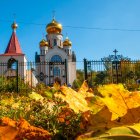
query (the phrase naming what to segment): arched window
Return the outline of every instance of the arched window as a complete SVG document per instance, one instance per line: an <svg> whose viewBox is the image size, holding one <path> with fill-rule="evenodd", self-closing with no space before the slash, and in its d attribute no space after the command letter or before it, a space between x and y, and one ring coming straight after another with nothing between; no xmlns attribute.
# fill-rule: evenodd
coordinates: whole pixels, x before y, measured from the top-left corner
<svg viewBox="0 0 140 140"><path fill-rule="evenodd" d="M12 58L8 60L8 68L12 69L16 69L17 65L17 61L13 58Z"/></svg>
<svg viewBox="0 0 140 140"><path fill-rule="evenodd" d="M48 44L50 48L50 40L48 40Z"/></svg>
<svg viewBox="0 0 140 140"><path fill-rule="evenodd" d="M58 45L57 44L57 40L55 38L54 40L54 46Z"/></svg>
<svg viewBox="0 0 140 140"><path fill-rule="evenodd" d="M59 67L55 67L53 71L55 77L59 76L57 77L59 77L60 75L60 71Z"/></svg>
<svg viewBox="0 0 140 140"><path fill-rule="evenodd" d="M58 55L54 55L53 57L52 55L51 62L62 62L62 58Z"/></svg>

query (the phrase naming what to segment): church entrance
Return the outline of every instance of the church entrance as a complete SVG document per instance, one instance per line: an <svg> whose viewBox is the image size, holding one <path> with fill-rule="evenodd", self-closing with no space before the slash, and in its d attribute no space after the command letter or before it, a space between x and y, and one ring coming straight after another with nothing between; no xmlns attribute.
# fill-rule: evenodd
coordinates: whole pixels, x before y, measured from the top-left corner
<svg viewBox="0 0 140 140"><path fill-rule="evenodd" d="M51 85L53 85L54 82L56 82L60 84L60 85L66 83L67 85L67 65L66 60L64 61L62 61L62 58L58 55L54 55L53 57L52 55L51 61L49 63L49 68L48 79L48 83L46 84Z"/></svg>
<svg viewBox="0 0 140 140"><path fill-rule="evenodd" d="M16 60L14 58L10 58L7 63L5 63L7 67L6 69L5 67L5 72L4 73L5 75L8 79L17 77L18 73L17 75L17 65L18 65Z"/></svg>

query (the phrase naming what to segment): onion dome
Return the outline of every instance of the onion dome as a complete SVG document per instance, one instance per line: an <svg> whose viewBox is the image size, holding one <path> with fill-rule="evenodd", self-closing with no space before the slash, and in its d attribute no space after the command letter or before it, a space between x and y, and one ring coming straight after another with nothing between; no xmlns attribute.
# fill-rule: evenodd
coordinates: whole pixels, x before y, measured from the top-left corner
<svg viewBox="0 0 140 140"><path fill-rule="evenodd" d="M15 22L13 22L13 24L11 26L13 30L16 30L18 28L18 24Z"/></svg>
<svg viewBox="0 0 140 140"><path fill-rule="evenodd" d="M53 19L51 23L50 23L46 26L46 30L48 34L55 33L61 33L62 29L62 25L59 23L54 19Z"/></svg>
<svg viewBox="0 0 140 140"><path fill-rule="evenodd" d="M40 44L40 47L43 47L48 46L48 42L46 40L42 39L39 44Z"/></svg>
<svg viewBox="0 0 140 140"><path fill-rule="evenodd" d="M67 36L63 43L63 46L72 46L72 43L68 38Z"/></svg>

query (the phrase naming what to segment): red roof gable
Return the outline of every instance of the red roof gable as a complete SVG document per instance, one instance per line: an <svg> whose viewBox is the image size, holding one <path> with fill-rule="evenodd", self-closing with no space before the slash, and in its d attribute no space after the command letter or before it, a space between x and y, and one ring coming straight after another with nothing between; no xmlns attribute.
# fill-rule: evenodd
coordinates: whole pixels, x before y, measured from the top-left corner
<svg viewBox="0 0 140 140"><path fill-rule="evenodd" d="M13 31L12 35L10 39L7 47L5 51L5 54L23 54L21 48L20 47L20 43L19 45L18 39L15 32Z"/></svg>

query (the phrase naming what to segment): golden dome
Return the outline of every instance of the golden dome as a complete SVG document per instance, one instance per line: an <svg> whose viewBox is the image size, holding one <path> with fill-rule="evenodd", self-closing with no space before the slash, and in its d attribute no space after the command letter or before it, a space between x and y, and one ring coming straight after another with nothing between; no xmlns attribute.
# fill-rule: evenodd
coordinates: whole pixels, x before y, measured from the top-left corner
<svg viewBox="0 0 140 140"><path fill-rule="evenodd" d="M43 47L48 46L48 42L46 40L42 39L39 44L40 44L40 47Z"/></svg>
<svg viewBox="0 0 140 140"><path fill-rule="evenodd" d="M68 39L68 37L64 40L63 45L64 46L72 46L72 42Z"/></svg>
<svg viewBox="0 0 140 140"><path fill-rule="evenodd" d="M13 22L13 24L11 26L13 30L16 30L18 28L18 24L15 22Z"/></svg>
<svg viewBox="0 0 140 140"><path fill-rule="evenodd" d="M47 33L50 33L48 34L53 33L61 33L62 29L62 25L59 23L54 19L53 18L52 22L47 25L46 29Z"/></svg>

